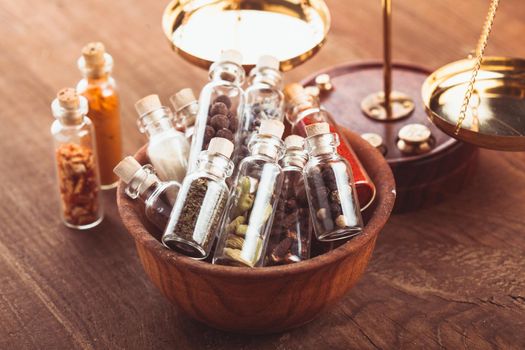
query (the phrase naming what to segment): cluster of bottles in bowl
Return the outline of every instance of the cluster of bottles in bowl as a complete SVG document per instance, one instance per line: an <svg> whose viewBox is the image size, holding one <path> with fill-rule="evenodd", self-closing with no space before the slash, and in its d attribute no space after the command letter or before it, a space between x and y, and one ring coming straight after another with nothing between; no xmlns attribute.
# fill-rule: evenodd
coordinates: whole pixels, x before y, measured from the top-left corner
<svg viewBox="0 0 525 350"><path fill-rule="evenodd" d="M130 197L144 200L146 218L163 231L162 242L167 248L196 259L210 258L214 264L254 267L295 263L309 258L312 233L319 242L350 239L362 232L363 226L360 207L368 204L370 198L359 199L352 173L357 170L362 174L362 167L344 139L335 132L326 111L300 87L295 86L286 103L278 60L270 56L263 56L249 74L247 88L243 90L245 75L240 54L228 49L210 68L210 82L203 87L198 102L188 88L171 97L175 113L161 103L157 95L150 95L138 101L135 106L139 115L139 127L149 138L147 152L151 165L140 165L133 157L125 157L113 170L127 184L126 192ZM292 134L283 140L285 118L292 126Z"/></svg>

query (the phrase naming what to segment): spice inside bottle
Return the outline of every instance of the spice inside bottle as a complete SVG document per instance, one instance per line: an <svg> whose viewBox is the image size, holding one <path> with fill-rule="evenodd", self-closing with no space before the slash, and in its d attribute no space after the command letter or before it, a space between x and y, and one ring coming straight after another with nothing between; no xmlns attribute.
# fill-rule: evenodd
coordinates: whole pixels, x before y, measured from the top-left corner
<svg viewBox="0 0 525 350"><path fill-rule="evenodd" d="M306 137L306 126L316 123L324 122L329 124L330 132L337 134L340 141L338 148L338 153L350 164L354 177L355 185L361 208L364 210L373 202L376 192L375 186L357 156L344 136L338 130L332 116L321 106L319 100L308 94L300 84L295 83L286 85L285 92L288 102L286 116L292 127L292 133Z"/></svg>
<svg viewBox="0 0 525 350"><path fill-rule="evenodd" d="M279 198L279 193L282 183L282 169L278 163L284 153L284 145L281 139L284 129L283 123L276 120L263 120L258 134L253 138L249 145L251 155L241 161L237 175L233 185L226 215L221 228L221 235L213 259L213 263L226 265L256 267L264 263L265 253L269 235Z"/></svg>
<svg viewBox="0 0 525 350"><path fill-rule="evenodd" d="M270 266L294 263L310 258L310 244L312 228L306 191L304 183L303 170L308 158L303 148L304 139L296 135L290 135L285 139L286 153L282 161L282 165L284 176L283 184L280 193L280 197L271 232L265 265Z"/></svg>
<svg viewBox="0 0 525 350"><path fill-rule="evenodd" d="M56 119L51 126L51 133L53 137L55 146L55 156L60 197L61 211L61 218L66 226L77 229L87 229L95 226L102 221L103 215L99 192L100 186L100 180L98 168L95 134L93 124L87 116L88 106L87 100L76 93L75 89L67 88L60 91L51 106L53 114Z"/></svg>
<svg viewBox="0 0 525 350"><path fill-rule="evenodd" d="M173 117L170 109L162 105L158 95L149 95L136 102L135 107L139 115L139 130L147 135L149 142L147 148L147 154L161 181L176 181L181 183L187 171L187 159L189 151L189 144L185 136L182 132L176 130L172 123Z"/></svg>
<svg viewBox="0 0 525 350"><path fill-rule="evenodd" d="M174 108L175 112L174 124L176 129L184 133L187 139L191 141L194 131L194 126L199 108L198 102L194 95L193 90L189 88L186 88L179 91L170 97L170 100Z"/></svg>
<svg viewBox="0 0 525 350"><path fill-rule="evenodd" d="M307 134L306 147L309 158L304 170L305 181L311 216L314 224L314 231L318 240L323 241L329 241L350 238L362 232L363 223L350 166L337 152L339 141L337 134L330 132L330 126L326 123L315 123L306 127Z"/></svg>
<svg viewBox="0 0 525 350"><path fill-rule="evenodd" d="M202 151L197 166L196 170L187 175L184 181L171 214L170 220L162 239L163 244L167 247L185 255L198 259L204 259L209 255L225 209L228 198L228 188L225 182L226 178L230 176L233 170L233 164L230 158L233 148L231 141L223 138L212 138L208 150Z"/></svg>
<svg viewBox="0 0 525 350"><path fill-rule="evenodd" d="M113 170L127 185L124 192L132 199L139 199L145 204L145 214L149 221L161 230L164 230L169 220L170 214L180 188L180 184L174 181L162 182L156 175L152 166L148 164L141 166L133 157L129 156L123 159Z"/></svg>
<svg viewBox="0 0 525 350"><path fill-rule="evenodd" d="M256 134L261 124L261 121L270 119L283 121L284 117L284 95L282 92L282 75L279 69L279 60L271 56L261 56L257 64L250 73L248 80L248 87L245 92L244 114L240 132L240 147L237 148L234 159L238 162L250 154L248 147L251 137Z"/></svg>
<svg viewBox="0 0 525 350"><path fill-rule="evenodd" d="M238 145L240 120L242 116L244 101L242 86L245 76L245 72L242 66L242 56L236 50L228 50L223 52L219 60L211 66L209 72L210 82L204 86L200 94L199 101L199 108L195 124L194 134L192 140L188 164L188 171L191 172L196 167L197 161L201 151L207 149L212 138L217 137L224 138L230 140L234 145Z"/></svg>
<svg viewBox="0 0 525 350"><path fill-rule="evenodd" d="M78 66L84 77L77 85L77 91L88 100L89 107L88 116L94 124L96 135L96 141L99 152L98 157L102 189L108 189L116 187L118 179L112 170L118 163L122 157L122 147L119 102L115 81L111 76L113 65L113 58L106 52L103 44L99 42L94 42L86 45L82 50L82 55L78 61Z"/></svg>

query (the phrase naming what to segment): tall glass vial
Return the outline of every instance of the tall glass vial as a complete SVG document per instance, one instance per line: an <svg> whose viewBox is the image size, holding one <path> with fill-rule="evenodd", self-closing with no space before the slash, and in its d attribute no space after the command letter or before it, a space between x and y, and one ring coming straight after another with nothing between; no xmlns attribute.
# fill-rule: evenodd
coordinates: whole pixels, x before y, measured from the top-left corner
<svg viewBox="0 0 525 350"><path fill-rule="evenodd" d="M318 98L308 94L300 84L295 83L287 85L285 91L288 102L286 116L292 127L292 133L297 134L302 136L306 136L306 127L314 123L325 122L329 124L331 132L337 134L340 141L338 149L338 153L350 164L354 178L356 188L361 207L363 210L373 202L376 194L376 188L359 159L352 149L345 137L339 133L331 115L321 106Z"/></svg>
<svg viewBox="0 0 525 350"><path fill-rule="evenodd" d="M306 153L303 148L304 139L296 135L290 135L285 139L286 153L282 161L283 173L284 178L279 201L270 236L265 265L270 266L294 263L310 258L310 243L312 230L312 226L310 218L308 202L303 177L303 170L308 158Z"/></svg>
<svg viewBox="0 0 525 350"><path fill-rule="evenodd" d="M236 145L239 137L238 134L240 123L239 119L242 115L244 100L242 87L245 77L245 72L242 66L242 56L237 51L231 50L227 50L222 53L221 58L210 67L209 74L210 82L204 86L200 94L199 101L199 110L196 121L194 133L192 140L188 164L189 173L195 169L200 152L207 149L212 138L216 137L225 138L229 140Z"/></svg>
<svg viewBox="0 0 525 350"><path fill-rule="evenodd" d="M269 235L279 198L279 193L282 183L282 169L278 163L284 153L284 145L281 139L284 128L283 122L273 120L263 120L258 134L252 138L249 147L252 155L241 161L233 186L226 215L221 228L221 235L213 259L213 263L226 265L254 267L263 265Z"/></svg>
<svg viewBox="0 0 525 350"><path fill-rule="evenodd" d="M113 170L123 182L127 184L124 192L132 199L139 199L145 204L145 214L148 220L161 230L164 230L169 220L170 214L177 195L180 188L180 183L173 181L162 182L156 175L152 166L149 164L142 166L131 156L126 156Z"/></svg>
<svg viewBox="0 0 525 350"><path fill-rule="evenodd" d="M189 88L186 88L179 91L170 97L170 100L174 108L175 112L174 124L176 129L185 133L187 139L191 141L194 131L194 127L199 108L198 102L194 95L193 90Z"/></svg>
<svg viewBox="0 0 525 350"><path fill-rule="evenodd" d="M51 106L53 115L56 119L51 126L51 133L54 139L55 153L61 208L61 218L66 226L77 229L87 229L95 226L103 220L103 213L100 201L100 180L94 127L91 121L86 115L88 111L88 104L86 99L78 95L74 88L67 88L60 91Z"/></svg>
<svg viewBox="0 0 525 350"><path fill-rule="evenodd" d="M305 181L311 216L314 224L314 231L319 241L330 241L350 238L362 232L363 224L358 200L350 166L347 161L338 154L337 149L339 145L339 140L337 134L331 133L329 123L315 123L306 127L308 137L306 141L306 149L309 155L309 160L305 167L304 172Z"/></svg>
<svg viewBox="0 0 525 350"><path fill-rule="evenodd" d="M181 183L187 171L187 159L189 151L189 144L185 136L182 132L176 130L172 124L173 116L169 108L162 105L158 95L149 95L136 102L135 107L139 116L138 124L140 131L146 134L149 140L147 151L148 156L160 179L164 181L176 181Z"/></svg>
<svg viewBox="0 0 525 350"><path fill-rule="evenodd" d="M99 152L98 157L101 180L101 189L109 189L115 187L118 179L112 170L118 163L122 157L122 147L119 102L115 81L111 76L113 65L113 58L106 52L103 44L99 42L94 42L86 45L82 50L82 55L78 61L78 66L83 75L83 79L77 84L77 92L87 98L89 106L88 116L92 121L94 125L96 133L96 141Z"/></svg>
<svg viewBox="0 0 525 350"><path fill-rule="evenodd" d="M244 115L240 131L240 147L237 148L234 160L239 161L249 155L248 144L252 135L256 134L261 124L261 120L271 119L283 121L284 117L284 95L282 91L283 85L282 73L279 70L279 60L271 56L261 56L255 68L251 70L248 80L249 85L245 92L245 96Z"/></svg>
<svg viewBox="0 0 525 350"><path fill-rule="evenodd" d="M234 146L229 140L222 138L213 138L207 151L202 151L197 166L196 170L187 175L184 181L171 214L170 220L162 239L163 244L167 247L185 255L198 259L204 259L209 255L226 206L229 191L225 181L231 174L233 170L233 164L230 158Z"/></svg>

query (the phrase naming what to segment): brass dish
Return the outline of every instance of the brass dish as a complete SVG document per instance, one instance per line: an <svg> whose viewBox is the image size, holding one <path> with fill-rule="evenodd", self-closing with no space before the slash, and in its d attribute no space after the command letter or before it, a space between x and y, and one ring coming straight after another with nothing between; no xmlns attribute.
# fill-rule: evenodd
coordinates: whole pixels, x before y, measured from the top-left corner
<svg viewBox="0 0 525 350"><path fill-rule="evenodd" d="M426 79L422 87L422 95L426 110L431 120L437 127L450 136L459 140L484 148L506 151L525 151L525 60L521 59L501 57L484 57L474 87L473 93L466 116L461 128L456 135L455 131L461 108L475 62L470 59L456 61L439 68Z"/></svg>
<svg viewBox="0 0 525 350"><path fill-rule="evenodd" d="M281 70L287 71L306 61L314 55L324 43L330 26L330 14L324 0L172 0L164 11L162 22L164 32L176 52L193 64L206 68L219 57L223 49L237 49L243 56L243 65L253 66L260 55L273 55L281 61Z"/></svg>

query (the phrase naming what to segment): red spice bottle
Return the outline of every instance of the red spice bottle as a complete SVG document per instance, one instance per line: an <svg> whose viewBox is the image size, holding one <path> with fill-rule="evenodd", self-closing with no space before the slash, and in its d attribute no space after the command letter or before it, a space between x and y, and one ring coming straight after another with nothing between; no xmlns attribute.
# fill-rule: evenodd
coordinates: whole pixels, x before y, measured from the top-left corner
<svg viewBox="0 0 525 350"><path fill-rule="evenodd" d="M285 94L287 101L287 107L286 118L292 126L292 133L306 138L306 126L316 123L325 122L329 124L330 132L337 134L340 140L340 144L337 149L338 153L349 162L353 175L357 194L361 209L362 210L366 209L373 201L376 194L376 190L375 186L345 137L340 131L333 118L320 104L319 100L307 93L301 85L296 83L286 85Z"/></svg>

